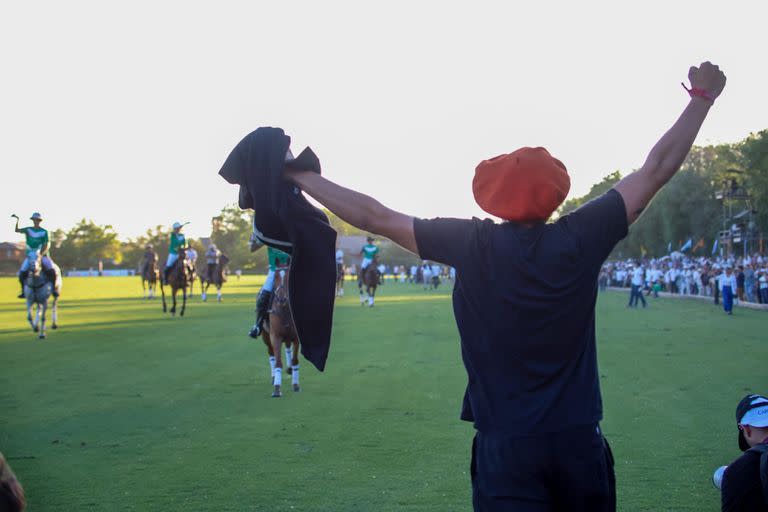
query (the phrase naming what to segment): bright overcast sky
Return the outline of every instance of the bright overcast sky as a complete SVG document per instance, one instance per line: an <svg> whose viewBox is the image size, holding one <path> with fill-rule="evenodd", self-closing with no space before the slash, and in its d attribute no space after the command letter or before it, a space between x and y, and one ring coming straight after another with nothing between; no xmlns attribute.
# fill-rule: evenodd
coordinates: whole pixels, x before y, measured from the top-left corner
<svg viewBox="0 0 768 512"><path fill-rule="evenodd" d="M572 179L571 196L582 194L609 171L638 168L651 146L683 108L688 98L680 85L690 65L709 59L725 70L729 82L696 143L733 142L768 126L767 69L764 53L768 1L558 2L408 2L319 1L123 2L4 2L0 8L0 130L1 208L0 240L21 240L12 231L11 212L24 217L40 210L49 229L68 228L82 217L113 226L123 237L134 236L155 225L189 220L188 234L206 236L213 215L236 198L237 190L216 175L231 148L247 133L261 125L281 126L293 139L294 154L308 144L319 154L326 177L375 196L389 206L417 216L481 216L471 196L471 177L478 161L527 145L543 145L566 164Z"/></svg>

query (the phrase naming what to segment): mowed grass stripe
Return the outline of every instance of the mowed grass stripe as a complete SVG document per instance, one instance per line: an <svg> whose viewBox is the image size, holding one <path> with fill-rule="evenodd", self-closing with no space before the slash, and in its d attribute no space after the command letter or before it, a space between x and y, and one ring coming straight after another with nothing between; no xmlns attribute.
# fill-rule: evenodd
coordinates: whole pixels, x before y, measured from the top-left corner
<svg viewBox="0 0 768 512"><path fill-rule="evenodd" d="M0 448L10 459L28 491L31 510L466 510L470 509L468 464L472 427L457 419L465 382L448 289L425 293L420 287L390 283L380 288L374 309L360 307L353 282L347 284L347 296L337 302L331 354L325 374L301 360L302 393L270 399L269 370L263 345L244 336L253 320L254 297L261 279L246 276L225 286L224 302L190 300L185 318L163 316L159 300L143 301L137 278L68 278L60 310L62 328L40 342L26 325L22 301L11 300L17 290L14 279L0 280L0 384ZM658 299L646 310L626 310L624 294L609 293L599 300L597 327L607 432L617 460L620 510L719 510L718 495L709 482L713 468L737 456L732 415L737 400L748 390L767 390L768 316L761 312L738 310L732 319L706 303Z"/></svg>

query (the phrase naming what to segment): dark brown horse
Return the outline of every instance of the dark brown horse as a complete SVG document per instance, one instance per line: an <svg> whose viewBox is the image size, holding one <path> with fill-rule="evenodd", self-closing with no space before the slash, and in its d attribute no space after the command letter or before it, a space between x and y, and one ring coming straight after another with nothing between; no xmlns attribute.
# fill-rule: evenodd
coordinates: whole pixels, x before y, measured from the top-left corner
<svg viewBox="0 0 768 512"><path fill-rule="evenodd" d="M142 287L144 298L151 299L155 297L157 284L159 280L159 272L156 254L155 257L147 257L142 268L141 277L142 283Z"/></svg>
<svg viewBox="0 0 768 512"><path fill-rule="evenodd" d="M164 285L170 285L172 297L172 306L170 310L171 314L175 315L177 303L176 296L178 291L182 290L182 304L180 316L184 316L187 298L187 289L194 278L193 273L187 262L185 249L180 249L177 261L168 273L167 283L161 282L161 291L163 306L163 313L167 312Z"/></svg>
<svg viewBox="0 0 768 512"><path fill-rule="evenodd" d="M361 306L366 304L366 299L364 295L363 286L367 294L367 302L369 307L373 307L376 289L380 281L380 274L377 261L374 259L361 273L358 283Z"/></svg>
<svg viewBox="0 0 768 512"><path fill-rule="evenodd" d="M262 338L268 350L272 372L273 397L281 397L282 375L283 363L281 351L281 346L285 344L286 359L290 361L291 366L288 370L288 374L292 375L292 385L295 392L300 391L299 380L299 342L289 305L288 288L289 268L278 268L275 274L275 289L269 314L264 323Z"/></svg>
<svg viewBox="0 0 768 512"><path fill-rule="evenodd" d="M203 301L207 301L207 290L212 283L217 288L217 301L221 302L222 298L222 294L221 290L223 285L227 280L225 272L229 259L223 252L219 257L219 263L207 265L205 269L199 269L199 276L201 287L201 297Z"/></svg>

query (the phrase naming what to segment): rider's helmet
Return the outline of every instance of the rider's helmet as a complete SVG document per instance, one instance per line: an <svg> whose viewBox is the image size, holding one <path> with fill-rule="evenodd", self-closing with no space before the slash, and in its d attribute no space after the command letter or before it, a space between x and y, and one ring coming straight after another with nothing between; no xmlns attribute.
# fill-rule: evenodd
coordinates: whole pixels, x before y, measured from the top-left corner
<svg viewBox="0 0 768 512"><path fill-rule="evenodd" d="M153 249L153 244L149 243L147 243L145 247L146 250L150 250Z"/></svg>
<svg viewBox="0 0 768 512"><path fill-rule="evenodd" d="M369 243L373 243L375 241L374 237L370 236L367 237L367 242Z"/></svg>
<svg viewBox="0 0 768 512"><path fill-rule="evenodd" d="M37 220L42 221L43 219L40 213L39 212L35 212L31 215L30 220Z"/></svg>
<svg viewBox="0 0 768 512"><path fill-rule="evenodd" d="M172 226L173 230L177 230L183 227L183 226L180 222L176 221L178 222L174 222Z"/></svg>

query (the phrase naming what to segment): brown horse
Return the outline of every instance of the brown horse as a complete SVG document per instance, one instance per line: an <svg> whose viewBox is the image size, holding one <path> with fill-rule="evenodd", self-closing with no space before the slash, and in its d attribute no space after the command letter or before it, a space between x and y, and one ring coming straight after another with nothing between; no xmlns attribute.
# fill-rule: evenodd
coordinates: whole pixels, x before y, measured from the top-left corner
<svg viewBox="0 0 768 512"><path fill-rule="evenodd" d="M288 288L289 268L277 268L275 275L275 289L269 314L264 323L262 338L267 348L272 369L272 380L273 390L272 397L281 397L282 375L283 364L281 350L282 344L286 345L285 349L286 359L290 361L291 365L287 372L292 376L293 391L300 392L299 379L299 342L289 305Z"/></svg>
<svg viewBox="0 0 768 512"><path fill-rule="evenodd" d="M366 299L364 296L363 287L365 286L367 297L367 302L369 307L373 307L376 289L380 281L380 274L377 261L374 259L363 271L362 269L358 283L361 306L365 305Z"/></svg>
<svg viewBox="0 0 768 512"><path fill-rule="evenodd" d="M225 272L229 259L223 252L219 257L219 263L206 265L206 268L200 269L198 273L201 286L201 297L203 301L207 301L207 290L212 283L217 288L217 301L221 303L222 297L221 289L223 285L227 280Z"/></svg>
<svg viewBox="0 0 768 512"><path fill-rule="evenodd" d="M167 284L161 280L161 291L163 306L163 313L167 312L166 302L164 288L165 284L170 285L171 289L173 303L170 311L172 315L175 315L177 303L176 297L178 290L182 290L182 304L180 316L184 316L187 298L187 289L194 277L191 269L189 268L186 257L186 251L180 248L178 258L176 262L168 273Z"/></svg>
<svg viewBox="0 0 768 512"><path fill-rule="evenodd" d="M151 299L155 297L157 283L159 280L159 270L157 264L157 256L153 258L147 258L141 272L142 287L144 298Z"/></svg>

